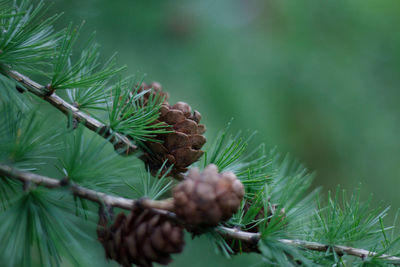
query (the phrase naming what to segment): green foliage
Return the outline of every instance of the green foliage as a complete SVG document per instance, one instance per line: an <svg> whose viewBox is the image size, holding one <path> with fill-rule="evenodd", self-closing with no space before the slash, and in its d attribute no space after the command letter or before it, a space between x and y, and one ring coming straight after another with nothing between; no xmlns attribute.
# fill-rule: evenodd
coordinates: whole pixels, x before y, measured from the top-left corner
<svg viewBox="0 0 400 267"><path fill-rule="evenodd" d="M338 188L334 197L329 196L328 203L324 207L320 202L314 218L313 234L315 240L321 242L328 244L340 244L349 245L370 244L376 246L377 242L382 236L382 230L380 222L387 214L388 208L381 210L377 208L373 209L371 206L371 199L364 203L360 202L360 189L351 195L350 200L347 199L345 191L342 191Z"/></svg>
<svg viewBox="0 0 400 267"><path fill-rule="evenodd" d="M175 184L173 180L167 178L169 172L172 167L170 167L168 171L161 175L161 171L165 168L166 161L157 173L154 178L149 171L138 170L140 173L139 177L140 183L139 185L130 183L131 182L126 182L126 184L134 193L132 197L136 199L143 198L143 197L155 200L159 199L169 193L174 184Z"/></svg>
<svg viewBox="0 0 400 267"><path fill-rule="evenodd" d="M50 133L42 130L45 122L38 112L31 111L30 115L25 108L25 110L15 105L15 103L10 101L5 102L4 100L0 99L0 129L0 160L7 163L14 164L21 168L30 169L35 165L44 164L50 159L49 154L55 151L59 146L53 143L54 138L58 135L57 130Z"/></svg>
<svg viewBox="0 0 400 267"><path fill-rule="evenodd" d="M8 267L32 266L32 249L38 253L39 257L40 266L61 266L63 257L67 257L76 266L81 266L75 253L80 249L80 240L83 238L90 238L84 233L80 231L76 220L71 214L71 210L68 204L59 198L59 194L55 195L42 189L35 189L26 193L19 193L12 198L12 203L8 209L0 214L0 219L2 223L0 227L0 234L2 237L0 241L0 247L4 248L0 252L0 259L6 260Z"/></svg>
<svg viewBox="0 0 400 267"><path fill-rule="evenodd" d="M164 99L159 96L155 96L150 93L145 103L144 95L152 90L144 90L139 93L139 88L135 88L129 80L124 81L121 81L114 85L111 90L112 96L112 102L107 106L109 119L109 124L111 129L129 136L140 145L143 145L143 142L148 141L157 141L154 137L159 134L164 134L170 132L166 129L168 126L160 122L156 122L159 116L159 110Z"/></svg>
<svg viewBox="0 0 400 267"><path fill-rule="evenodd" d="M0 176L0 212L6 209L10 204L10 199L12 199L12 196L15 195L16 191L16 186L18 185L14 180L8 179L10 178Z"/></svg>
<svg viewBox="0 0 400 267"><path fill-rule="evenodd" d="M93 189L110 192L112 188L116 187L122 183L122 178L126 176L132 168L133 164L129 164L128 159L122 160L118 154L114 153L110 153L109 143L103 139L99 139L96 135L89 138L85 135L84 127L81 124L75 131L67 130L64 137L64 149L65 153L60 158L60 171L72 181Z"/></svg>
<svg viewBox="0 0 400 267"><path fill-rule="evenodd" d="M312 176L300 165L288 157L283 158L274 150L269 154L272 158L272 166L271 181L264 186L262 207L265 212L265 219L260 221L258 225L262 241L259 246L263 256L267 262L276 262L280 266L283 262L287 262L288 266L297 266L296 260L300 260L305 266L313 266L312 261L306 260L299 250L289 245L279 242L280 238L298 239L302 239L306 238L304 231L305 226L309 223L314 207L315 191L310 194L309 192L312 180Z"/></svg>
<svg viewBox="0 0 400 267"><path fill-rule="evenodd" d="M75 106L81 110L103 110L106 103L106 98L105 100L104 94L107 90L107 81L99 81L99 82L90 87L86 89L76 89L78 88L71 89L67 89L67 93L70 101Z"/></svg>
<svg viewBox="0 0 400 267"><path fill-rule="evenodd" d="M239 158L241 157L247 146L247 140L243 140L240 132L235 136L228 136L229 128L230 130L231 123L229 123L225 130L220 133L216 139L216 143L212 146L211 151L207 155L207 159L209 156L209 159L205 161L205 166L211 163L217 165L221 172L228 168L230 166L238 162Z"/></svg>
<svg viewBox="0 0 400 267"><path fill-rule="evenodd" d="M0 19L10 18L13 17L21 15L22 14L14 13L12 11L12 9L9 4L9 1L5 0L1 0L3 1L0 1Z"/></svg>
<svg viewBox="0 0 400 267"><path fill-rule="evenodd" d="M25 110L28 108L32 108L31 101L28 101L25 99L20 98L20 93L17 89L16 91L17 85L21 90L25 90L14 80L1 74L2 70L0 66L0 90L2 94L2 102L13 102L15 106L16 106L20 109Z"/></svg>
<svg viewBox="0 0 400 267"><path fill-rule="evenodd" d="M329 196L328 203L324 206L319 202L316 210L311 222L308 236L311 240L323 243L332 246L337 244L360 247L373 251L382 251L377 255L386 253L388 248L396 243L398 240L388 240L386 233L390 228L384 227L382 220L387 214L388 208L382 210L377 208L373 209L371 206L371 200L364 203L359 200L360 189L354 192L349 200L344 190L342 191L338 188L334 197ZM333 249L329 249L321 259L322 262L330 261L333 264L340 264L346 262L357 262L350 258L339 255ZM375 262L378 266L385 261L376 257L372 257L358 266L366 266Z"/></svg>
<svg viewBox="0 0 400 267"><path fill-rule="evenodd" d="M312 216L308 216L299 220L301 227L296 229L302 233L294 235L292 234L294 229L288 229L287 233L291 239L296 238L316 242L327 245L327 251L323 253L312 251L306 249L301 251L304 256L319 266L393 266L384 259L380 259L379 256L388 253L392 255L396 255L399 239L394 227L385 227L382 220L386 215L387 209L372 209L369 202L362 203L359 198L359 190L355 191L349 199L344 192L338 189L334 197L329 196L328 201L326 205L319 204L318 208L314 209ZM367 257L362 259L335 252L334 245L346 245L366 249L376 253L376 255ZM271 246L270 241L267 245ZM291 221L288 226L292 225Z"/></svg>
<svg viewBox="0 0 400 267"><path fill-rule="evenodd" d="M299 266L320 266L316 264L308 259L303 255L301 250L297 248L290 245L279 242L279 240L272 238L265 238L259 243L259 248L263 256L263 261L269 266L286 266L290 267Z"/></svg>
<svg viewBox="0 0 400 267"><path fill-rule="evenodd" d="M237 213L233 215L233 217L229 220L228 225L235 227L240 227L240 229L247 231L252 229L258 226L261 222L269 219L268 215L260 217L262 218L257 218L257 215L264 210L264 196L261 191L260 194L252 199L249 198L243 201ZM246 206L246 203L251 203L251 204Z"/></svg>
<svg viewBox="0 0 400 267"><path fill-rule="evenodd" d="M271 205L277 205L277 210L269 220L260 224L260 232L265 237L278 234L281 238L289 234L292 238L305 238L302 231L304 228L304 221L309 220L315 207L314 201L315 195L318 191L317 189L309 193L313 178L313 175L308 173L306 169L288 156L282 158L274 149L270 154L272 158L272 171L271 182L265 185L263 205L265 210L271 209ZM281 209L284 213L280 212Z"/></svg>
<svg viewBox="0 0 400 267"><path fill-rule="evenodd" d="M223 254L221 255L229 259L231 258L232 249L223 237L223 236L214 230L212 229L211 229L205 233L206 236L214 246L215 250L214 250L216 254Z"/></svg>
<svg viewBox="0 0 400 267"><path fill-rule="evenodd" d="M269 169L271 162L265 150L264 144L259 145L259 146L248 153L248 147L253 135L246 138L242 136L240 132L233 136L230 133L231 121L224 130L219 133L214 143L211 144L210 149L206 151L204 159L204 165L213 164L217 165L220 171L233 171L246 187L246 193L249 195L260 191L269 178Z"/></svg>
<svg viewBox="0 0 400 267"><path fill-rule="evenodd" d="M103 66L99 63L99 59L100 55L99 50L99 45L90 40L82 52L80 57L75 64L71 63L72 49L78 38L81 27L74 27L70 24L63 39L61 40L59 50L55 56L54 67L51 83L51 89L59 89L78 88L81 90L85 89L89 91L85 93L76 93L72 95L76 97L74 100L78 105L94 106L99 100L102 91L99 91L107 80L117 73L123 70L126 67L117 68L114 56L109 59Z"/></svg>
<svg viewBox="0 0 400 267"><path fill-rule="evenodd" d="M13 7L5 8L0 15L0 63L12 66L14 68L34 71L36 66L46 64L46 60L50 58L53 54L58 40L59 33L54 33L53 24L60 15L53 15L44 19L44 4L42 1L34 7L30 2L26 0L15 1ZM3 1L2 5L5 5Z"/></svg>

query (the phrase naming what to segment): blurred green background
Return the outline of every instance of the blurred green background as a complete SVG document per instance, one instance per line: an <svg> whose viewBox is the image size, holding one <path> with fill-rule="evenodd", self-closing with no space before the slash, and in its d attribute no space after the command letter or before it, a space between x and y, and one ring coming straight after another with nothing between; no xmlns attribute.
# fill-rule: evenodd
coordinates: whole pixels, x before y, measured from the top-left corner
<svg viewBox="0 0 400 267"><path fill-rule="evenodd" d="M145 81L158 80L171 95L171 102L186 101L201 112L208 129L209 141L233 116L235 129L258 131L255 141L267 143L269 147L277 146L281 152L288 152L316 173L315 186L322 186L327 190L335 189L337 184L351 191L361 183L364 199L372 192L376 201L392 207L392 216L400 204L400 195L397 190L400 186L400 33L397 29L400 24L400 2L396 0L308 0L300 1L278 0L165 0L161 1L131 0L56 0L50 8L52 12L66 12L59 22L61 28L71 21L78 23L86 21L82 37L88 37L91 32L97 31L97 38L106 57L118 50L119 63L128 65L128 74L147 75ZM259 261L257 256L238 257L230 262L214 255L205 239L189 243L183 256L177 256L174 266L249 266Z"/></svg>

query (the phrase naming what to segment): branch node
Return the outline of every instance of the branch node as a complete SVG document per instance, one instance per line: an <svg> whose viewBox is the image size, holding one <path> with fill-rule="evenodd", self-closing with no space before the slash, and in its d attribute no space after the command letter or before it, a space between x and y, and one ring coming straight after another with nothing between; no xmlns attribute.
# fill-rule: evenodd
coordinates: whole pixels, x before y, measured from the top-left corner
<svg viewBox="0 0 400 267"><path fill-rule="evenodd" d="M147 202L145 201L149 199L145 197L142 197L140 198L136 201L135 200L134 206L139 207L137 208L142 209L146 208L145 202Z"/></svg>
<svg viewBox="0 0 400 267"><path fill-rule="evenodd" d="M111 129L109 125L105 125L99 129L98 132L99 135L104 137L108 135L109 135Z"/></svg>
<svg viewBox="0 0 400 267"><path fill-rule="evenodd" d="M54 89L51 84L47 84L45 87L45 96L47 96L47 97L52 95L55 91L55 87Z"/></svg>
<svg viewBox="0 0 400 267"><path fill-rule="evenodd" d="M60 183L60 186L63 187L68 186L70 184L70 180L68 176L66 176L62 178L59 183Z"/></svg>
<svg viewBox="0 0 400 267"><path fill-rule="evenodd" d="M366 261L364 260L368 257L365 255L361 255L361 257L360 257L362 261Z"/></svg>
<svg viewBox="0 0 400 267"><path fill-rule="evenodd" d="M23 184L23 190L24 192L28 192L32 187L32 185L31 181L24 181Z"/></svg>
<svg viewBox="0 0 400 267"><path fill-rule="evenodd" d="M73 106L78 109L80 109L80 105L76 102L73 102L72 105Z"/></svg>
<svg viewBox="0 0 400 267"><path fill-rule="evenodd" d="M75 118L73 117L69 119L68 119L67 123L67 127L72 129L73 130L77 129L79 125L79 121Z"/></svg>
<svg viewBox="0 0 400 267"><path fill-rule="evenodd" d="M132 151L131 150L129 146L124 142L121 140L113 144L114 150L119 154L123 156L126 155L126 156L130 155Z"/></svg>
<svg viewBox="0 0 400 267"><path fill-rule="evenodd" d="M259 241L259 237L257 236L251 236L251 239L250 237L249 242L253 245L257 245Z"/></svg>
<svg viewBox="0 0 400 267"><path fill-rule="evenodd" d="M18 85L16 85L16 90L20 93L22 94L25 93L25 89L22 87Z"/></svg>
<svg viewBox="0 0 400 267"><path fill-rule="evenodd" d="M339 257L343 257L344 256L344 252L342 251L338 251L336 252Z"/></svg>

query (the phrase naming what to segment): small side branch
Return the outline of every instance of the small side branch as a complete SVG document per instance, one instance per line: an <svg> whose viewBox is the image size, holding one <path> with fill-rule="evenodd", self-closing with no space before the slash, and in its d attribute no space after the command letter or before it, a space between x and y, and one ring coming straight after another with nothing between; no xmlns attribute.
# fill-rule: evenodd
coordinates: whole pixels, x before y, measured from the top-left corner
<svg viewBox="0 0 400 267"><path fill-rule="evenodd" d="M400 257L393 256L384 254L380 255L378 253L369 251L364 249L360 249L346 246L336 245L331 246L319 243L300 240L281 239L280 242L314 251L326 252L330 248L334 249L338 254L345 254L350 255L361 258L363 260L369 257L375 257L378 259L386 261L388 263L398 266L400 266Z"/></svg>
<svg viewBox="0 0 400 267"><path fill-rule="evenodd" d="M76 184L67 184L71 193L77 196L97 203L128 210L132 209L133 205L140 205L144 207L149 208L174 220L179 222L173 210L174 207L172 199L158 201L146 199L129 199L110 195L83 187ZM279 241L286 244L313 251L325 252L329 249L333 249L339 254L345 254L365 259L369 257L375 257L388 263L395 265L400 266L400 257L397 257L383 254L383 255L373 252L367 250L337 245L328 245L319 243L300 240L280 239ZM28 172L21 171L8 165L0 164L0 176L5 176L9 178L18 180L24 183L30 183L39 186L43 186L50 189L58 188L66 186L64 181ZM224 236L243 241L256 244L260 241L261 236L260 233L251 233L228 227L219 226L215 228L217 232Z"/></svg>
<svg viewBox="0 0 400 267"><path fill-rule="evenodd" d="M146 201L145 199L141 200L134 200L121 197L109 195L104 193L95 191L72 183L65 185L65 181L61 180L47 177L28 172L21 171L10 166L6 165L0 164L0 174L9 178L18 180L24 183L29 183L34 184L38 186L43 186L50 189L64 187L69 188L72 194L79 197L84 198L97 203L102 204L113 207L117 207L128 210L132 209L133 205L137 203L146 207L151 208L158 208L162 205L158 203L160 201ZM154 205L155 207L150 206Z"/></svg>
<svg viewBox="0 0 400 267"><path fill-rule="evenodd" d="M375 257L378 259L383 260L393 265L400 266L400 257L393 256L384 254L380 256L378 253L362 249L338 245L328 245L315 242L300 240L280 239L279 241L282 243L302 248L313 251L325 252L329 249L333 249L336 253L341 254L345 254L361 258L363 260L369 257ZM261 237L260 233L251 233L232 228L224 227L221 226L216 228L216 231L223 235L239 240L250 243L258 243Z"/></svg>
<svg viewBox="0 0 400 267"><path fill-rule="evenodd" d="M224 236L230 237L239 240L250 243L258 243L261 237L260 233L253 233L242 231L236 228L231 228L220 226L216 228L217 232Z"/></svg>
<svg viewBox="0 0 400 267"><path fill-rule="evenodd" d="M43 99L68 116L71 114L74 119L79 122L85 125L89 129L95 132L111 142L116 149L123 149L128 154L134 152L137 148L137 146L131 142L131 141L127 136L114 132L104 124L99 121L86 113L81 111L75 106L70 104L64 100L55 93L53 92L50 96L44 86L37 83L29 78L18 72L13 70L4 70L7 75L26 87L30 92Z"/></svg>
<svg viewBox="0 0 400 267"><path fill-rule="evenodd" d="M6 165L0 164L0 175L19 180L24 183L31 183L49 188L56 188L61 186L61 181L56 179L49 178L45 176L43 176L28 172L23 172L10 166Z"/></svg>

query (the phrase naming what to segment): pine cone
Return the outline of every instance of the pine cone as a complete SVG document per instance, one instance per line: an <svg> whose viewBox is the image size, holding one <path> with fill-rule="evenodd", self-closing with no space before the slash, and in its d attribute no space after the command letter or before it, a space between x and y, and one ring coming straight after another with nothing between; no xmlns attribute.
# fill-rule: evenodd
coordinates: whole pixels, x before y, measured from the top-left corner
<svg viewBox="0 0 400 267"><path fill-rule="evenodd" d="M233 255L244 252L247 253L253 252L260 253L257 242L253 242L239 241L235 239L228 237L224 237L226 243L231 247ZM239 229L247 232L254 233L259 233L259 228L258 223L254 222L246 225L245 229ZM271 216L277 212L278 205L274 204L267 208L267 223L266 221L267 227L271 220ZM265 216L265 210L263 206L254 218L257 221L262 220ZM243 210L245 216L253 204L252 202L246 201ZM283 208L280 211L280 215L282 215L284 219L284 214L285 212Z"/></svg>
<svg viewBox="0 0 400 267"><path fill-rule="evenodd" d="M182 173L187 172L187 167L198 160L204 153L201 149L207 140L203 135L206 129L204 125L200 124L201 116L197 110L193 112L190 106L184 102L178 102L172 106L167 102L167 95L161 90L161 86L157 83L152 83L151 86L144 84L139 91L153 87L154 89L153 94L158 94L165 96L163 104L160 110L160 116L157 122L162 122L171 126L167 130L174 131L171 133L158 135L156 139L163 142L144 142L149 150L144 152L144 154L141 158L150 169L154 176L166 160L168 160L161 173L164 174L173 164L170 175L178 179L182 179ZM146 104L146 98L148 98L150 93L144 96Z"/></svg>
<svg viewBox="0 0 400 267"><path fill-rule="evenodd" d="M122 266L127 267L133 264L144 267L152 267L154 262L164 265L169 264L172 260L170 256L171 253L178 253L182 252L184 244L183 233L183 228L174 224L165 217L149 209L143 209L135 206L127 217L124 213L119 213L113 225L107 227L105 217L100 216L98 229L97 231L98 239L104 247L107 258L115 260Z"/></svg>
<svg viewBox="0 0 400 267"><path fill-rule="evenodd" d="M244 189L243 185L232 172L218 173L218 167L210 163L201 174L197 168L192 168L189 172L185 180L176 186L173 191L174 204L175 206L174 210L178 217L190 224L202 226L215 226L220 222L228 219L237 211L244 196Z"/></svg>

